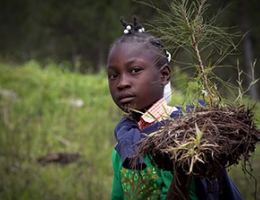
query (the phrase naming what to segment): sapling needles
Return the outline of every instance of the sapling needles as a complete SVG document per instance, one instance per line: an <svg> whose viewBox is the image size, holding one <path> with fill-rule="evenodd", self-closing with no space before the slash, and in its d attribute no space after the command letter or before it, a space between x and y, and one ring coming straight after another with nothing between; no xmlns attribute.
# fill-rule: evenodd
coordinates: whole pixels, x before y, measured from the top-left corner
<svg viewBox="0 0 260 200"><path fill-rule="evenodd" d="M193 97L187 100L192 100L195 104L192 111L186 112L184 116L178 119L172 119L169 124L162 125L161 129L143 139L140 144L136 156L150 155L153 163L158 167L162 169L171 171L175 174L181 169L187 176L204 177L213 177L218 175L220 171L232 165L236 165L241 161L248 164L251 153L255 151L256 143L259 143L260 133L254 122L254 115L251 109L244 105L242 101L237 101L242 99L245 92L242 88L242 80L238 80L238 87L239 95L236 101L240 103L232 106L233 101L222 102L223 97L219 93L214 79L226 86L230 85L214 74L213 70L238 47L232 40L238 35L228 33L227 29L216 24L216 16L209 17L205 15L209 5L206 0L173 0L169 7L169 11L163 11L155 7L160 17L151 26L153 30L167 45L167 50L170 49L175 53L181 50L190 55L191 60L183 64L194 68L195 74L188 84L192 90ZM207 102L207 106L202 106L198 103L200 98ZM188 194L178 194L173 198L180 199ZM173 182L178 184L179 180ZM255 80L252 84L256 84Z"/></svg>

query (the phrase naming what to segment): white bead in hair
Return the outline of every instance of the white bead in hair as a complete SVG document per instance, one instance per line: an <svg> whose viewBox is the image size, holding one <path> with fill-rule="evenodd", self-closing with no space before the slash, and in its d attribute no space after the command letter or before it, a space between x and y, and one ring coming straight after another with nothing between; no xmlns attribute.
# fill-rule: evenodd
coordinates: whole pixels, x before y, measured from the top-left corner
<svg viewBox="0 0 260 200"><path fill-rule="evenodd" d="M130 31L132 27L129 25L128 26L127 24L126 29Z"/></svg>
<svg viewBox="0 0 260 200"><path fill-rule="evenodd" d="M169 63L171 60L171 55L167 50L166 53L168 61Z"/></svg>
<svg viewBox="0 0 260 200"><path fill-rule="evenodd" d="M138 29L138 32L141 33L145 32L145 30L142 26L142 28Z"/></svg>
<svg viewBox="0 0 260 200"><path fill-rule="evenodd" d="M124 30L124 34L128 34L129 32L129 30L125 29Z"/></svg>

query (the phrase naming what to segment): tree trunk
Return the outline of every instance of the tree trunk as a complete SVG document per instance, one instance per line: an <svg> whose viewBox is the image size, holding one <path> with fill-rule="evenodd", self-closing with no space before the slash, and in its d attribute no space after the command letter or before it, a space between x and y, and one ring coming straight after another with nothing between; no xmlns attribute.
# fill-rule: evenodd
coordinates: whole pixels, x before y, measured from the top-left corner
<svg viewBox="0 0 260 200"><path fill-rule="evenodd" d="M249 26L248 22L247 7L247 0L240 0L240 6L239 4L240 9L241 23L242 32L244 36L243 44L244 60L245 66L245 70L248 76L247 75L247 79L248 85L255 79L254 74L252 70L253 64L253 56L252 43L250 39ZM250 88L249 92L250 96L255 100L258 100L257 85L255 84Z"/></svg>

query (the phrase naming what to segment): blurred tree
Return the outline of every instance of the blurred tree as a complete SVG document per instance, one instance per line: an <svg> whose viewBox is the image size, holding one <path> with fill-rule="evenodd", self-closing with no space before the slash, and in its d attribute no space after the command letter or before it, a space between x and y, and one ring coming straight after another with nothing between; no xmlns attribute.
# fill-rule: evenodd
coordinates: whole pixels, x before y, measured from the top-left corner
<svg viewBox="0 0 260 200"><path fill-rule="evenodd" d="M245 70L248 75L247 80L247 82L248 86L251 82L253 82L256 77L255 76L253 68L255 58L254 57L252 40L251 38L252 32L250 32L251 26L249 22L249 6L248 8L249 2L246 0L240 0L239 3L239 7L240 21L242 33L244 36L243 44L244 60ZM249 91L251 97L256 100L260 98L259 97L257 90L257 84L253 84ZM251 5L252 4L256 3L251 1Z"/></svg>
<svg viewBox="0 0 260 200"><path fill-rule="evenodd" d="M210 5L209 10L209 14L216 13L216 8L223 9L218 17L218 21L221 25L226 27L230 27L232 32L238 32L241 36L237 38L237 43L241 42L238 47L239 51L235 56L228 57L224 62L228 65L236 66L237 62L236 58L239 58L239 67L247 74L243 77L246 81L245 83L247 88L253 80L259 78L260 74L260 63L255 62L260 55L260 47L259 43L260 39L259 35L260 27L257 19L259 19L260 15L257 10L260 5L260 2L256 0L247 1L245 0L220 0L216 1L212 0L209 0ZM232 69L228 69L223 72L221 68L218 73L219 73L220 77L226 77L226 80L233 77L233 81L237 79L238 70L234 68ZM252 85L249 90L249 94L254 100L259 100L259 83ZM242 36L243 37L242 41L239 41ZM254 69L252 68L255 63Z"/></svg>
<svg viewBox="0 0 260 200"><path fill-rule="evenodd" d="M137 15L142 23L148 23L154 19L157 14L156 10L140 2L151 4L162 9L166 10L170 0L158 1L160 0L137 0L129 1L107 0L94 1L90 0L47 0L43 1L27 0L22 1L18 0L0 0L0 55L2 60L21 62L31 59L35 59L43 63L53 61L60 63L66 61L69 63L70 69L74 70L75 66L79 66L81 71L85 73L98 71L101 66L105 65L109 46L113 40L121 35L123 29L119 21L120 17L124 16L129 22L133 14ZM250 63L260 56L260 38L259 34L260 28L258 21L260 13L257 11L260 1L256 0L247 1L245 0L208 0L210 5L208 14L211 15L219 8L225 8L218 17L221 24L227 27L233 27L242 33L249 32L245 36L244 43L240 46L241 52L240 58L241 62L241 68L250 75ZM225 73L219 70L220 75L228 78L237 76L237 72ZM254 98L258 98L258 92L255 86L250 93ZM228 64L236 65L236 61L233 57L228 60L222 61ZM256 62L256 79L260 74L260 68ZM246 7L241 3L247 3Z"/></svg>
<svg viewBox="0 0 260 200"><path fill-rule="evenodd" d="M99 67L105 64L109 45L115 38L121 35L123 29L119 21L121 15L130 20L132 15L136 14L142 19L150 20L155 13L153 9L137 2L131 1L101 0L103 1L81 0L70 1L66 0L50 0L42 1L26 0L22 2L18 0L2 0L0 6L0 21L2 25L0 29L0 53L3 59L18 61L25 61L31 59L36 59L43 62L48 60L60 62L66 60L72 63L71 68L76 67L76 62L81 62L81 71L98 71ZM162 4L166 6L165 2L154 1L158 6Z"/></svg>
<svg viewBox="0 0 260 200"><path fill-rule="evenodd" d="M27 6L28 0L23 1L11 0L1 0L0 3L0 25L1 23L0 30L0 51L2 55L6 55L9 59L18 59L21 57L17 57L17 52L23 51L23 41L21 40L25 39L26 34L27 30L26 31L26 26L24 26L24 22L29 18L30 12Z"/></svg>

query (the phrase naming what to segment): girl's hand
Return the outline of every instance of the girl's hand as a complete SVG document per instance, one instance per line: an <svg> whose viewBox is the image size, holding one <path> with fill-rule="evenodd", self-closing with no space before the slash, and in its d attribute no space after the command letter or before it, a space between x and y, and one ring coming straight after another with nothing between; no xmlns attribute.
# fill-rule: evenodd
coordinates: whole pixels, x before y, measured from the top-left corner
<svg viewBox="0 0 260 200"><path fill-rule="evenodd" d="M174 173L174 177L172 181L166 197L166 200L185 200L189 199L189 193L191 181L191 177L193 176L187 175L185 174L182 169L176 169Z"/></svg>

